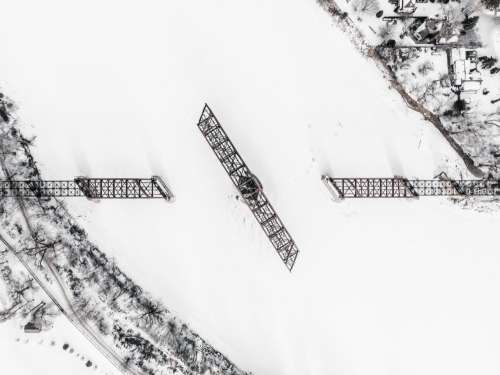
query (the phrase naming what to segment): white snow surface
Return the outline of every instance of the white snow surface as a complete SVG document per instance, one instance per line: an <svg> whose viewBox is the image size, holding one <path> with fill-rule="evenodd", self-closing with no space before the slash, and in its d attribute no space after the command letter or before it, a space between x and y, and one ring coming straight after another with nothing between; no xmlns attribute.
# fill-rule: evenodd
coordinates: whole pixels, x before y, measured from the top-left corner
<svg viewBox="0 0 500 375"><path fill-rule="evenodd" d="M88 341L82 340L80 332L63 317L59 317L50 331L43 332L36 334L24 333L21 327L12 321L0 325L0 351L2 355L2 374L50 374L93 375L113 375L116 370ZM86 365L90 361L90 366Z"/></svg>
<svg viewBox="0 0 500 375"><path fill-rule="evenodd" d="M495 57L500 57L500 17L496 17L487 13L484 11L480 16L480 21L478 24L478 28L481 38L484 47L489 54Z"/></svg>
<svg viewBox="0 0 500 375"><path fill-rule="evenodd" d="M90 0L78 3L58 0L6 2L2 5L0 87L20 105L19 115L27 133L37 135L35 155L46 178L70 178L77 175L125 177L163 175L177 196L173 205L162 201L103 201L67 200L71 210L102 250L116 258L124 271L243 369L262 375L490 374L500 373L500 332L498 215L462 210L443 199L348 201L334 204L319 179L323 172L335 176L404 176L429 178L444 168L456 178L465 167L435 129L406 107L372 63L362 57L314 0L264 0L146 1L142 2ZM301 250L292 274L288 272L246 207L236 200L233 186L195 125L205 102L209 103L248 165L261 180L268 196ZM35 373L18 346L1 344L10 357L10 373L20 375ZM52 362L52 369L66 375L62 357L38 358ZM0 342L12 340L11 335L0 335Z"/></svg>

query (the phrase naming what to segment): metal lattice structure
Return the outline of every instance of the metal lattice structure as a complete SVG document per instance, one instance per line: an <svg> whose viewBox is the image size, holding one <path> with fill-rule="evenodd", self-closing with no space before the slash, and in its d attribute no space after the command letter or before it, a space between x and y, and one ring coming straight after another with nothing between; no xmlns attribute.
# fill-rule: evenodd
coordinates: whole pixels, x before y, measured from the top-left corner
<svg viewBox="0 0 500 375"><path fill-rule="evenodd" d="M0 197L85 197L91 199L145 199L162 198L168 201L173 200L173 194L161 178L156 175L151 178L146 179L136 178L92 178L80 177L73 180L36 180L32 181L22 180L0 180Z"/></svg>
<svg viewBox="0 0 500 375"><path fill-rule="evenodd" d="M198 123L198 127L227 173L245 201L268 238L287 268L291 271L293 267L299 251L295 243L279 217L265 195L262 190L262 186L256 176L250 171L211 110L206 103Z"/></svg>
<svg viewBox="0 0 500 375"><path fill-rule="evenodd" d="M411 180L397 177L393 178L332 178L328 176L323 176L322 179L325 184L332 194L341 199L346 198L413 198L423 196L493 196L500 195L500 180L453 180L449 179L419 180Z"/></svg>

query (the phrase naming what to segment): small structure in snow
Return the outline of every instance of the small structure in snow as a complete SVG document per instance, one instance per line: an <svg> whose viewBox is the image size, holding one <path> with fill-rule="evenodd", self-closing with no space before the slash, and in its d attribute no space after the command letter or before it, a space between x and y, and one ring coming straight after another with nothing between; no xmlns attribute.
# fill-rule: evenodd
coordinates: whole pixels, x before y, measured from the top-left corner
<svg viewBox="0 0 500 375"><path fill-rule="evenodd" d="M27 333L37 333L41 332L41 328L40 325L33 321L29 321L24 327L24 332Z"/></svg>

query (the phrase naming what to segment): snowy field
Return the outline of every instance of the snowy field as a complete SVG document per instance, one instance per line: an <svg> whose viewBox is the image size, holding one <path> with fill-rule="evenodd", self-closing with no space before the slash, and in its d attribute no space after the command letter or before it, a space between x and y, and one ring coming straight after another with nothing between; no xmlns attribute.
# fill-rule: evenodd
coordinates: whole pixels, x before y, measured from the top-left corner
<svg viewBox="0 0 500 375"><path fill-rule="evenodd" d="M61 317L56 320L53 330L36 334L26 334L16 324L11 322L0 325L0 351L2 355L2 374L60 374L83 375L114 375L114 367L104 359L98 351L87 341L82 339L81 334L65 318Z"/></svg>
<svg viewBox="0 0 500 375"><path fill-rule="evenodd" d="M443 199L332 202L320 180L322 172L337 177L402 175L429 179L444 169L455 178L464 167L436 130L405 106L369 61L363 59L313 0L263 0L147 1L138 6L138 2L89 0L78 5L65 1L47 0L43 2L11 2L3 5L1 74L0 87L20 105L20 115L27 133L37 135L35 153L46 178L71 178L77 175L128 177L164 176L177 196L173 204L157 201L68 201L70 208L102 250L115 257L127 273L239 366L258 375L498 374L500 370L500 280L499 215L462 210ZM235 190L195 125L205 102L209 103L251 169L259 176L270 199L301 250L292 274L288 272L246 207L235 199ZM29 375L36 373L26 356L34 356L54 373L90 374L82 364L72 366L62 349L42 357L38 348L12 344L16 335L0 333L1 359L8 353L10 374Z"/></svg>
<svg viewBox="0 0 500 375"><path fill-rule="evenodd" d="M500 56L500 16L498 16L494 18L490 18L490 25L492 24L495 26L491 27L491 25L490 39L486 39L488 40L490 45L493 45L495 52L493 52L494 56L496 52L496 57ZM487 37L486 35L485 40Z"/></svg>

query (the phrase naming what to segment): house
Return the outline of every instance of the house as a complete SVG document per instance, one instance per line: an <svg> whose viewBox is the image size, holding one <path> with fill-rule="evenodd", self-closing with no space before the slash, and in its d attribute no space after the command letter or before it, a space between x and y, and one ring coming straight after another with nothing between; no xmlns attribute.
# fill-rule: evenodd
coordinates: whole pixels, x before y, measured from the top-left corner
<svg viewBox="0 0 500 375"><path fill-rule="evenodd" d="M396 9L395 10L396 13L408 15L414 13L417 8L416 7L415 3L410 0L398 0Z"/></svg>
<svg viewBox="0 0 500 375"><path fill-rule="evenodd" d="M25 333L38 333L42 331L41 323L40 319L43 314L44 308L46 304L42 301L36 306L31 310L32 318L29 322L25 324L24 329Z"/></svg>
<svg viewBox="0 0 500 375"><path fill-rule="evenodd" d="M453 48L448 51L448 64L451 83L457 91L467 93L477 93L481 87L482 81L481 74L477 68L478 59L477 56L477 51L473 50L467 50L463 47Z"/></svg>

